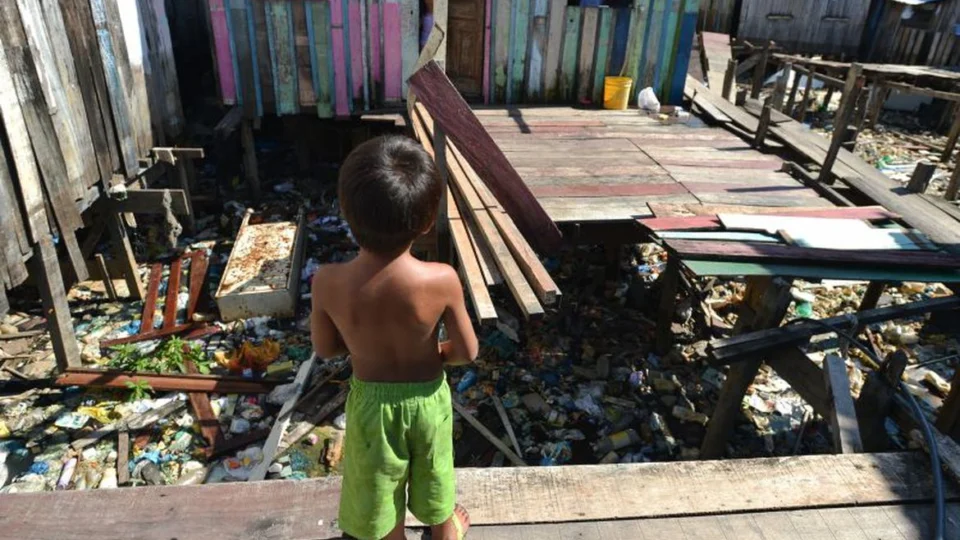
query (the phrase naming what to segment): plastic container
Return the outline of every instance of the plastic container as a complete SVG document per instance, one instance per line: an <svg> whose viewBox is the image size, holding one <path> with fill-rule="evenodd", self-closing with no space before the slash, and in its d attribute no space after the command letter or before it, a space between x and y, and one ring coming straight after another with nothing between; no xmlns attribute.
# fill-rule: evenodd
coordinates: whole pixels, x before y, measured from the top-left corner
<svg viewBox="0 0 960 540"><path fill-rule="evenodd" d="M604 94L603 105L605 109L614 110L626 110L628 105L633 80L628 77L608 76L604 78Z"/></svg>
<svg viewBox="0 0 960 540"><path fill-rule="evenodd" d="M642 439L638 433L632 429L627 430L615 433L598 442L593 448L597 455L604 455L612 451L619 450L626 447L641 443Z"/></svg>

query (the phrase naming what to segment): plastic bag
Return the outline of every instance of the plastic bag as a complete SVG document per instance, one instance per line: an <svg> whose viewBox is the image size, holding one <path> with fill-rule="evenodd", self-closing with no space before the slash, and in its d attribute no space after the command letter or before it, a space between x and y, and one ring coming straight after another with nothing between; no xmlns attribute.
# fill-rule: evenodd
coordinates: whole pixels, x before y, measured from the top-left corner
<svg viewBox="0 0 960 540"><path fill-rule="evenodd" d="M646 87L639 92L637 100L638 106L642 109L651 112L657 113L660 109L660 103L652 87Z"/></svg>

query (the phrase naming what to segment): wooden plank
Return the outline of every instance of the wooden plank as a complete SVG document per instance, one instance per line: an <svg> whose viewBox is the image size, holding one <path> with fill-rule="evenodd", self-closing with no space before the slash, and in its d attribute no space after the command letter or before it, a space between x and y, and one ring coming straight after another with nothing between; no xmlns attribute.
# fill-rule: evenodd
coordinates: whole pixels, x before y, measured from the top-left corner
<svg viewBox="0 0 960 540"><path fill-rule="evenodd" d="M496 4L493 8L494 20L493 50L491 59L493 75L492 101L496 103L506 103L507 88L510 75L509 70L510 41L511 31L511 2L504 0L494 0Z"/></svg>
<svg viewBox="0 0 960 540"><path fill-rule="evenodd" d="M295 114L299 111L298 102L298 81L296 55L296 47L292 36L293 28L291 5L285 2L267 2L266 7L268 38L273 68L273 81L276 97L276 110L278 115Z"/></svg>
<svg viewBox="0 0 960 540"><path fill-rule="evenodd" d="M227 394L253 394L268 393L279 383L284 381L266 379L255 381L239 377L202 375L125 373L117 371L95 369L71 368L57 378L54 383L59 386L84 386L114 388L125 388L127 383L141 380L147 382L156 391L201 392Z"/></svg>
<svg viewBox="0 0 960 540"><path fill-rule="evenodd" d="M23 255L30 252L30 243L24 225L21 221L21 214L17 203L16 194L11 173L13 163L8 161L8 156L4 152L0 157L0 234L5 239L0 249L0 269L5 275L5 287L0 285L0 290L13 287L23 282L27 277L28 273L23 261Z"/></svg>
<svg viewBox="0 0 960 540"><path fill-rule="evenodd" d="M667 0L667 7L665 7L659 52L659 61L656 67L653 85L654 90L663 103L666 103L670 70L674 67L677 47L679 11L683 0Z"/></svg>
<svg viewBox="0 0 960 540"><path fill-rule="evenodd" d="M683 92L692 49L691 44L695 35L697 23L697 11L699 0L684 0L682 11L679 15L677 35L676 50L669 77L664 84L665 88L664 95L668 104L679 104L683 98Z"/></svg>
<svg viewBox="0 0 960 540"><path fill-rule="evenodd" d="M333 75L332 66L333 62L330 35L330 1L320 1L307 4L306 19L310 48L311 68L316 98L317 115L321 118L331 118L334 113L333 105L332 82ZM399 71L399 55L397 55L397 68ZM397 83L397 91L399 91L399 77ZM400 16L397 9L395 15Z"/></svg>
<svg viewBox="0 0 960 540"><path fill-rule="evenodd" d="M163 0L143 0L145 10L152 3L152 11L155 21L155 41L149 46L156 47L155 53L156 59L153 71L162 88L162 109L164 113L162 121L167 139L175 139L180 136L185 124L173 47L166 5ZM250 1L246 0L250 11Z"/></svg>
<svg viewBox="0 0 960 540"><path fill-rule="evenodd" d="M644 45L642 54L643 60L638 72L635 87L638 91L646 87L655 87L657 70L659 65L662 52L662 39L664 32L664 20L669 14L666 10L669 0L660 2L651 0L651 6L647 21L646 32L637 38L643 38Z"/></svg>
<svg viewBox="0 0 960 540"><path fill-rule="evenodd" d="M482 92L484 104L491 104L492 84L491 78L492 72L491 56L493 52L491 42L494 28L493 13L493 5L496 0L484 0L484 44L482 88Z"/></svg>
<svg viewBox="0 0 960 540"><path fill-rule="evenodd" d="M834 123L834 130L829 149L823 161L818 180L822 183L827 183L831 180L832 168L840 149L847 124L852 119L857 101L864 84L864 79L862 75L862 66L856 63L851 65L844 88L843 98Z"/></svg>
<svg viewBox="0 0 960 540"><path fill-rule="evenodd" d="M640 521L634 535L615 538L682 538L682 529L671 535L657 535L656 523L672 515L707 515L712 507L715 513L770 510L771 500L784 502L780 512L808 507L800 512L818 513L835 528L834 513L842 511L852 520L858 508L834 508L830 506L884 504L927 499L931 483L922 457L912 453L875 455L811 456L788 458L766 458L716 462L688 462L566 467L529 467L456 470L462 505L471 509L472 534L483 533L487 525L513 523L510 535L491 538L562 538L558 523L575 523L579 520L658 518ZM79 535L108 539L136 536L145 521L163 524L157 527L158 537L184 537L223 514L216 501L233 500L260 500L271 517L271 527L264 537L335 537L342 533L334 527L341 478L333 476L302 481L232 482L186 488L170 486L117 490L62 491L6 496L5 526L10 535L25 539ZM263 527L261 513L237 513L235 518L224 520L210 540L241 536ZM902 528L929 522L930 507L926 504L911 506L922 513L893 520ZM646 504L639 494L646 486L669 502L666 506ZM716 494L717 486L728 486L731 478L743 478L742 489L723 487L723 496ZM582 497L586 490L606 488L601 497ZM544 500L557 501L545 511L536 504ZM771 499L750 497L750 493L771 493ZM516 504L502 504L506 492ZM53 507L62 508L56 515L44 510ZM950 504L951 517L956 515L956 504ZM797 489L798 484L816 488ZM677 483L677 477L691 480ZM920 531L909 538L922 537Z"/></svg>
<svg viewBox="0 0 960 540"><path fill-rule="evenodd" d="M580 30L582 17L581 8L574 6L567 6L565 10L566 16L560 75L560 89L561 99L565 101L572 101L575 97L576 88L575 84Z"/></svg>
<svg viewBox="0 0 960 540"><path fill-rule="evenodd" d="M257 53L257 87L260 93L262 105L259 110L263 111L268 107L275 111L276 101L275 89L273 83L273 74L274 68L272 64L269 42L267 18L265 5L267 0L248 0L248 10L252 27L253 38L251 42Z"/></svg>
<svg viewBox="0 0 960 540"><path fill-rule="evenodd" d="M478 226L474 220L465 220L464 225L466 230L473 250L474 250L482 275L483 280L487 287L504 283L503 277L496 265L493 255L481 239L481 233Z"/></svg>
<svg viewBox="0 0 960 540"><path fill-rule="evenodd" d="M520 102L523 98L523 85L525 69L527 64L527 56L529 33L530 0L511 0L512 7L511 24L509 80L506 98L507 103Z"/></svg>
<svg viewBox="0 0 960 540"><path fill-rule="evenodd" d="M593 86L591 100L596 105L602 105L603 101L603 95L604 79L607 74L610 52L613 45L613 18L614 12L610 7L601 6L599 16L599 27L597 40L596 59L593 69L594 73L593 78Z"/></svg>
<svg viewBox="0 0 960 540"><path fill-rule="evenodd" d="M819 208L764 208L756 207L752 212L760 214L773 214L778 216L834 218L872 220L895 219L899 216L880 207L857 207ZM646 218L638 221L645 227L655 231L666 230L684 230L704 228L721 228L722 224L716 214L691 217ZM729 210L735 212L744 212L746 207L711 207L717 205L706 205L706 213L723 212Z"/></svg>
<svg viewBox="0 0 960 540"><path fill-rule="evenodd" d="M227 25L227 12L224 4L225 0L208 0L215 48L215 59L220 87L221 98L224 104L230 105L236 103L236 90L231 49L231 40Z"/></svg>
<svg viewBox="0 0 960 540"><path fill-rule="evenodd" d="M386 0L382 3L383 11L383 25L385 80L385 101L399 101L406 95L401 91L404 81L402 69L402 49L400 5L397 0Z"/></svg>
<svg viewBox="0 0 960 540"><path fill-rule="evenodd" d="M493 141L436 63L430 62L409 80L419 99L434 120L457 146L517 224L518 227L537 249L549 252L559 247L562 241L559 231L527 188Z"/></svg>
<svg viewBox="0 0 960 540"><path fill-rule="evenodd" d="M835 450L840 453L855 453L863 451L853 399L850 392L850 385L845 362L841 357L833 355L827 355L824 360L824 380L830 396L830 413L829 417Z"/></svg>
<svg viewBox="0 0 960 540"><path fill-rule="evenodd" d="M334 100L335 109L337 117L344 117L349 116L352 109L348 80L350 68L348 54L343 3L341 0L327 0L330 7L331 28L332 58L333 62ZM404 52L406 53L406 42L404 42ZM404 67L407 60L404 56Z"/></svg>
<svg viewBox="0 0 960 540"><path fill-rule="evenodd" d="M50 333L52 345L59 369L64 370L70 367L81 365L80 351L73 324L60 270L55 246L49 236L41 236L35 249L36 273L42 301L44 316L47 320L47 328Z"/></svg>
<svg viewBox="0 0 960 540"><path fill-rule="evenodd" d="M561 96L560 80L561 64L561 51L564 41L564 24L566 16L565 9L568 3L564 0L550 0L549 27L547 38L546 55L544 64L544 99L548 102L555 102L560 100Z"/></svg>
<svg viewBox="0 0 960 540"><path fill-rule="evenodd" d="M634 3L630 13L630 19L624 64L620 72L633 80L631 94L637 94L642 87L646 64L646 51L651 26L648 21L652 10L657 3L653 0L648 1L639 0ZM631 96L630 103L635 103L635 97Z"/></svg>
<svg viewBox="0 0 960 540"><path fill-rule="evenodd" d="M121 73L124 78L129 98L131 121L134 130L140 155L145 155L154 144L154 126L162 136L162 132L158 117L154 118L152 111L159 103L151 104L148 93L145 69L145 47L137 2L107 0L106 4L109 18L116 14L120 24L117 29L111 28L116 44L117 37L122 36L125 47L117 47L117 62L123 62L123 55L126 54L126 62L121 65Z"/></svg>
<svg viewBox="0 0 960 540"><path fill-rule="evenodd" d="M177 215L189 215L189 203L186 192L181 189L137 189L128 191L125 199L112 201L111 205L112 211L128 213L164 213L165 209L161 206L165 192L170 192L172 199L171 209Z"/></svg>
<svg viewBox="0 0 960 540"><path fill-rule="evenodd" d="M268 468L272 463L281 439L292 416L296 404L310 376L316 361L316 354L301 364L293 383L294 387L278 413L266 442L263 447L263 460L252 469L248 481L255 482L265 479Z"/></svg>
<svg viewBox="0 0 960 540"><path fill-rule="evenodd" d="M365 57L365 50L363 44L364 33L362 28L361 9L361 0L347 0L347 9L346 13L348 29L347 31L350 50L350 85L354 109L367 108L367 104L364 100L366 84L366 71L364 67Z"/></svg>
<svg viewBox="0 0 960 540"><path fill-rule="evenodd" d="M113 119L113 123L120 151L121 165L127 179L133 178L139 170L137 144L135 138L133 125L131 124L127 93L121 73L122 69L116 50L123 43L117 43L112 36L105 4L106 0L90 0L92 14L97 33L101 64L108 91ZM231 103L235 98L235 88L230 88ZM221 78L222 86L225 81Z"/></svg>
<svg viewBox="0 0 960 540"><path fill-rule="evenodd" d="M527 81L525 96L527 102L537 102L543 100L545 94L544 79L544 57L547 52L547 16L548 0L533 0L531 28L531 37L529 41L530 55L528 64Z"/></svg>
<svg viewBox="0 0 960 540"><path fill-rule="evenodd" d="M580 39L580 45L577 76L577 101L581 103L587 102L592 94L592 88L594 63L597 41L597 34L599 19L599 7L583 7L583 21Z"/></svg>
<svg viewBox="0 0 960 540"><path fill-rule="evenodd" d="M682 240L666 242L669 248L683 257L688 257L692 259L716 260L781 262L788 261L800 264L855 264L900 266L907 264L916 267L948 269L960 268L960 257L948 253L900 250L871 250L865 251L851 250L839 250L779 245L752 245L735 242L705 242Z"/></svg>
<svg viewBox="0 0 960 540"><path fill-rule="evenodd" d="M500 451L506 456L513 465L520 467L528 465L496 436L459 403L455 401L452 401L453 408L459 415L478 431Z"/></svg>
<svg viewBox="0 0 960 540"><path fill-rule="evenodd" d="M163 327L168 328L176 325L176 317L178 309L178 298L182 273L182 258L177 258L172 261L168 278L164 308Z"/></svg>
<svg viewBox="0 0 960 540"><path fill-rule="evenodd" d="M229 0L229 16L233 48L236 57L237 75L237 101L242 107L245 117L251 118L259 116L256 86L257 82L256 67L257 60L253 52L253 47L248 30L249 25L246 0Z"/></svg>
<svg viewBox="0 0 960 540"><path fill-rule="evenodd" d="M98 3L102 4L105 27L110 36L112 47L113 60L118 71L120 86L125 97L128 117L137 157L146 156L153 145L150 129L149 107L144 107L144 87L134 75L134 68L128 54L120 9L118 0L91 0L91 5ZM99 31L100 25L96 8L93 15ZM136 39L130 42L137 43ZM108 60L102 59L105 64Z"/></svg>
<svg viewBox="0 0 960 540"><path fill-rule="evenodd" d="M419 44L420 12L418 0L400 0L400 29L402 57L402 96L408 96L408 80L413 75L420 51ZM509 28L508 24L502 28Z"/></svg>
<svg viewBox="0 0 960 540"><path fill-rule="evenodd" d="M382 62L383 56L381 49L381 42L383 29L380 16L382 4L380 0L366 0L367 20L367 31L366 42L368 46L369 54L367 66L368 71L369 101L371 107L375 107L375 104L383 102L384 88L384 78Z"/></svg>
<svg viewBox="0 0 960 540"><path fill-rule="evenodd" d="M148 280L148 290L145 298L141 320L140 334L151 332L155 327L153 321L155 316L162 266L158 262L151 266L151 271Z"/></svg>

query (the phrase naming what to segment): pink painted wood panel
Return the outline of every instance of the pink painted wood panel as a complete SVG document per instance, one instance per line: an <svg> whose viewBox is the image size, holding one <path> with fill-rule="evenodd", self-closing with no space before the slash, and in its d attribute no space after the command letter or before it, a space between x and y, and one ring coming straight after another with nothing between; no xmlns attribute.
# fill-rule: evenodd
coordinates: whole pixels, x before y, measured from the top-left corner
<svg viewBox="0 0 960 540"><path fill-rule="evenodd" d="M679 184L674 183L662 184L611 184L603 185L584 183L585 184L551 185L530 186L530 189L536 197L604 197L629 196L641 196L687 194L687 190Z"/></svg>
<svg viewBox="0 0 960 540"><path fill-rule="evenodd" d="M361 23L360 10L361 6L359 0L349 0L348 5L348 17L350 48L351 66L353 96L355 100L360 99L362 101L364 81L363 63L361 47L363 46L363 35Z"/></svg>
<svg viewBox="0 0 960 540"><path fill-rule="evenodd" d="M349 67L346 62L343 25L344 19L341 0L329 0L331 13L331 33L334 70L335 106L337 116L350 116L349 96L347 82L347 76Z"/></svg>
<svg viewBox="0 0 960 540"><path fill-rule="evenodd" d="M399 3L395 1L388 1L383 4L384 60L385 70L385 100L402 100L402 60L400 9Z"/></svg>
<svg viewBox="0 0 960 540"><path fill-rule="evenodd" d="M490 103L490 70L491 32L492 0L485 0L485 14L484 37L484 56L483 79L483 87L482 91L485 105Z"/></svg>
<svg viewBox="0 0 960 540"><path fill-rule="evenodd" d="M367 4L369 9L368 14L368 19L370 60L371 80L374 88L381 88L383 83L382 76L380 43L381 39L381 26L379 10L380 2L372 2ZM371 101L376 103L377 97L371 89Z"/></svg>
<svg viewBox="0 0 960 540"><path fill-rule="evenodd" d="M233 68L233 62L230 44L230 37L227 22L227 15L224 5L224 0L209 0L209 6L214 37L214 41L218 74L222 99L224 104L236 104L236 86Z"/></svg>

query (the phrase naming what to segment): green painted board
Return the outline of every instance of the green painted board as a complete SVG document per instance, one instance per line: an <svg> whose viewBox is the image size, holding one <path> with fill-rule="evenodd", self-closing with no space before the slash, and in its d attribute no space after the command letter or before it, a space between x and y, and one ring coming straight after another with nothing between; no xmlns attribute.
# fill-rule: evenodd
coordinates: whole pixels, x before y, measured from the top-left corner
<svg viewBox="0 0 960 540"><path fill-rule="evenodd" d="M662 103L666 103L669 93L672 73L677 51L679 35L680 14L685 0L673 0L669 7L669 13L663 29L664 37L662 41L664 45L661 49L661 54L658 71L656 92Z"/></svg>
<svg viewBox="0 0 960 540"><path fill-rule="evenodd" d="M647 20L650 3L646 0L636 0L632 11L628 36L627 49L625 53L623 74L633 80L630 102L636 102L636 96L640 88L639 83L639 78L643 61L642 57L647 29Z"/></svg>
<svg viewBox="0 0 960 540"><path fill-rule="evenodd" d="M276 109L278 115L289 114L296 114L298 110L298 89L297 84L298 74L295 53L295 46L292 33L293 23L290 3L280 2L271 2L266 4L269 43L274 71L274 83L277 102Z"/></svg>
<svg viewBox="0 0 960 540"><path fill-rule="evenodd" d="M929 282L960 282L960 271L925 271L905 269L897 271L880 269L871 267L849 265L842 267L829 267L813 265L766 264L738 262L684 260L683 264L699 276L777 276L810 279L829 279L883 281L897 282L902 281Z"/></svg>
<svg viewBox="0 0 960 540"><path fill-rule="evenodd" d="M508 85L509 75L508 71L509 47L511 31L511 2L507 0L493 0L495 3L493 8L494 28L492 43L491 66L493 85L493 102L500 104L506 103L506 89Z"/></svg>
<svg viewBox="0 0 960 540"><path fill-rule="evenodd" d="M667 0L652 0L651 12L647 18L648 22L646 30L642 35L644 43L643 50L643 56L639 70L638 80L635 94L646 87L653 86L656 72L660 59L664 12Z"/></svg>
<svg viewBox="0 0 960 540"><path fill-rule="evenodd" d="M522 101L524 75L527 68L527 53L530 30L529 24L530 8L530 0L513 0L514 15L512 46L510 61L511 66L510 73L510 94L511 102L517 103Z"/></svg>
<svg viewBox="0 0 960 540"><path fill-rule="evenodd" d="M614 20L615 11L607 6L600 7L600 17L594 69L593 98L592 96L593 104L601 105L603 100L603 94L604 78L607 74L609 56L612 45Z"/></svg>
<svg viewBox="0 0 960 540"><path fill-rule="evenodd" d="M562 99L569 102L574 99L576 88L575 84L577 67L579 38L581 23L581 7L567 6L566 13L565 28L562 55L560 81Z"/></svg>
<svg viewBox="0 0 960 540"><path fill-rule="evenodd" d="M312 39L313 69L315 81L318 117L325 118L331 118L334 114L333 103L331 91L332 85L331 77L332 55L330 35L330 27L331 23L329 1L316 1L306 4L309 8L308 19Z"/></svg>

